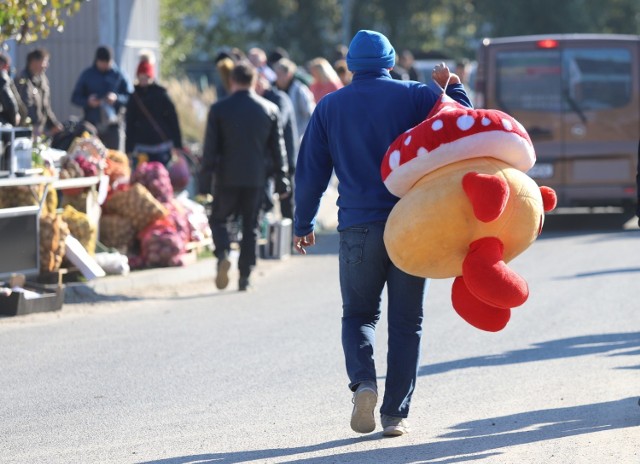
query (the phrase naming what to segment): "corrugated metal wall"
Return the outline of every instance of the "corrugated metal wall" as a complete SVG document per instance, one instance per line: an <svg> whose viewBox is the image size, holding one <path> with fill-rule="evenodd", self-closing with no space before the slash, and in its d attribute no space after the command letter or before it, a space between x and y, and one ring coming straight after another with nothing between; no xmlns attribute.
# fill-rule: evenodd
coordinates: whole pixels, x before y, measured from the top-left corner
<svg viewBox="0 0 640 464"><path fill-rule="evenodd" d="M52 32L48 38L26 45L15 45L13 66L18 70L24 69L26 54L35 47L43 47L50 52L50 64L47 74L51 87L53 110L62 122L72 116L82 116L81 109L72 105L70 101L74 85L80 73L93 63L96 48L101 45L108 45L113 49L116 63L133 80L138 58L139 51L144 48L152 49L157 55L159 47L159 2L155 0L94 0L83 4L79 12L67 19L63 33Z"/></svg>

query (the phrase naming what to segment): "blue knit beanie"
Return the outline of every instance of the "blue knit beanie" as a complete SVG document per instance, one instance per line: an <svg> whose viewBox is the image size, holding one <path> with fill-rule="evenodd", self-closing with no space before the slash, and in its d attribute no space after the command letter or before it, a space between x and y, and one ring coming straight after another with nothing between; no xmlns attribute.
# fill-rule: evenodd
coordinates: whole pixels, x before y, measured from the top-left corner
<svg viewBox="0 0 640 464"><path fill-rule="evenodd" d="M374 31L366 30L359 30L350 43L346 59L348 68L353 72L365 70L388 69L394 67L395 63L395 50L387 38L382 34Z"/></svg>

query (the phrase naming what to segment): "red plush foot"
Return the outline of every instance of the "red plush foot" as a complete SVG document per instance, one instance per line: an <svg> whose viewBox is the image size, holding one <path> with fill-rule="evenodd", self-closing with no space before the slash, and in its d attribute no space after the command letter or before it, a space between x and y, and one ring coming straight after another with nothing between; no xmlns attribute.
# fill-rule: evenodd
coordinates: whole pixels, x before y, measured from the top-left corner
<svg viewBox="0 0 640 464"><path fill-rule="evenodd" d="M462 180L463 189L471 202L473 207L474 215L481 221L487 223L497 219L505 208L509 194L509 186L505 180L495 175L481 174L474 172L470 172L465 175Z"/></svg>
<svg viewBox="0 0 640 464"><path fill-rule="evenodd" d="M477 299L469 290L465 284L463 277L457 277L454 281L452 288L452 303L455 310L466 322L479 329L491 332L496 332L503 329L509 321L511 313L511 309L500 308L489 305Z"/></svg>
<svg viewBox="0 0 640 464"><path fill-rule="evenodd" d="M468 253L463 263L462 269L465 282L469 290L475 297L491 306L502 308L512 308L522 305L527 299L529 294L527 282L515 272L509 268L503 260L504 245L497 237L486 237L471 243Z"/></svg>

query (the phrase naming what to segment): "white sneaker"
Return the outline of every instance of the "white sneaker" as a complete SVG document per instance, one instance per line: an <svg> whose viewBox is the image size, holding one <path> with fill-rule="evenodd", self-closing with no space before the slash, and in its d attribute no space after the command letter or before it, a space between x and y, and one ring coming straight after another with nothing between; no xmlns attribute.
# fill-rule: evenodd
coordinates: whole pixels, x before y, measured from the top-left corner
<svg viewBox="0 0 640 464"><path fill-rule="evenodd" d="M382 414L381 417L381 422L383 429L383 436L392 437L400 436L406 434L410 431L407 419L405 418L390 416Z"/></svg>
<svg viewBox="0 0 640 464"><path fill-rule="evenodd" d="M375 430L376 425L374 411L376 406L378 394L376 385L372 382L361 382L354 393L352 401L354 405L352 413L350 425L355 432L362 433L369 433Z"/></svg>

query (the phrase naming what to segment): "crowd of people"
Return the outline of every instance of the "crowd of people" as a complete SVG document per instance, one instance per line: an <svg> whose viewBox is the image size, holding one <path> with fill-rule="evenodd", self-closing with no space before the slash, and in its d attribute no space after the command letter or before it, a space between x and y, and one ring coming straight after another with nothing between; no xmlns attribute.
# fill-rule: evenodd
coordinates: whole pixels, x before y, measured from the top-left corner
<svg viewBox="0 0 640 464"><path fill-rule="evenodd" d="M352 84L353 73L348 64L348 47L340 44L331 58L318 56L301 65L297 64L284 48L278 47L268 53L259 47L254 47L245 52L236 47L220 52L215 59L219 80L217 91L220 100L212 106L208 117L199 187L201 193L211 193L214 197L212 224L218 266L216 282L219 288L226 288L229 282L229 238L224 225L231 216L242 217L243 231L239 263L240 275L239 288L243 290L249 287L249 277L255 264L255 240L258 233L258 212L270 210L278 200L282 218L294 219L295 176L299 148L317 106L325 96ZM400 80L418 79L411 52L406 49L390 67L391 77ZM243 105L250 107L251 103L258 106L257 111L264 117L252 119L235 111ZM256 94L274 104L278 111L274 113L260 101L255 101ZM245 82L242 73L251 73L251 83ZM225 97L235 100L235 106L223 101ZM254 177L256 166L260 166L261 175ZM230 192L235 189L245 189L234 193L230 199ZM248 200L253 208L245 206ZM238 92L246 98L238 98ZM278 115L275 122L273 114Z"/></svg>
<svg viewBox="0 0 640 464"><path fill-rule="evenodd" d="M228 285L228 256L230 239L225 226L231 218L240 219L242 230L239 289L249 288L249 278L256 261L255 252L260 214L278 205L282 218L294 219L296 165L301 143L318 104L328 95L352 84L355 68L349 62L349 48L340 44L330 58L318 56L299 66L285 49L278 47L268 53L262 48L252 47L246 53L238 48L221 51L214 61L218 74L217 101L209 111L197 185L199 193L213 195L211 223L218 265L217 287L224 288ZM134 82L119 68L109 47L101 46L96 49L93 63L81 72L73 88L70 101L83 111L83 127L99 138L106 147L126 153L134 167L139 160L159 162L167 166L182 149L183 144L177 111L166 89L157 82L155 56L149 51L140 54ZM37 47L27 54L25 68L12 79L9 74L11 63L8 54L0 53L0 123L32 128L34 136L55 137L66 129L51 108L49 82L46 75L49 59L48 51ZM389 67L390 76L395 80L415 81L417 77L411 52L406 50L396 56Z"/></svg>
<svg viewBox="0 0 640 464"><path fill-rule="evenodd" d="M155 58L152 52L145 51L140 54L140 60L135 74L135 86L126 74L115 63L112 50L104 45L96 49L93 63L81 72L74 86L70 99L73 104L83 110L83 126L99 138L106 148L127 152L134 160L138 153L144 153L150 160L159 161L166 165L175 151L182 149L182 139L175 107L165 88L156 82ZM49 63L49 54L44 48L35 48L27 54L25 67L13 79L10 74L11 58L5 52L0 52L0 124L31 128L34 139L40 136L51 139L65 130L65 125L58 120L51 106L50 87L46 73Z"/></svg>
<svg viewBox="0 0 640 464"><path fill-rule="evenodd" d="M252 47L246 53L238 48L221 51L214 61L218 74L217 101L209 111L197 185L199 193L212 194L214 199L211 222L218 265L218 288L228 286L228 265L229 238L224 226L230 218L240 219L242 225L240 289L248 289L250 273L255 265L255 247L260 213L271 210L277 204L283 218L294 219L296 165L301 143L318 105L328 95L352 84L356 69L349 62L349 48L340 44L330 58L318 56L299 66L285 49L278 47L268 53L262 48ZM126 153L134 167L139 160L159 162L167 166L184 147L177 111L166 89L157 82L155 56L149 51L140 54L134 82L119 68L109 47L101 46L96 49L93 63L81 72L73 88L70 101L83 111L83 127L99 138L107 148ZM32 128L34 136L55 137L66 129L51 108L49 82L46 75L49 59L48 51L37 47L27 55L25 67L12 79L9 74L11 63L8 54L0 53L0 123ZM405 50L396 56L389 67L390 76L395 80L415 81L417 76L411 51ZM248 109L256 106L256 118L250 118ZM237 188L252 190L233 192Z"/></svg>

